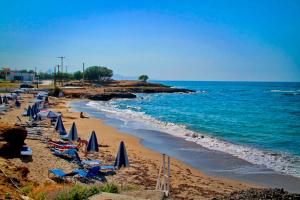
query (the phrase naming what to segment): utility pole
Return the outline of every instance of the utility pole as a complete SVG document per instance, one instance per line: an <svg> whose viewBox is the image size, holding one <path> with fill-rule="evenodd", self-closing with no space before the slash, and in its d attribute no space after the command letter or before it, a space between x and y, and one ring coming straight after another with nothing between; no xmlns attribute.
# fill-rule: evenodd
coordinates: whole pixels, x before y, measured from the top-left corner
<svg viewBox="0 0 300 200"><path fill-rule="evenodd" d="M56 89L56 66L54 66L54 86Z"/></svg>
<svg viewBox="0 0 300 200"><path fill-rule="evenodd" d="M62 81L60 71L60 65L57 65L58 71L58 78L60 81L60 85L62 85Z"/></svg>
<svg viewBox="0 0 300 200"><path fill-rule="evenodd" d="M35 74L36 84L37 88L39 88L38 83L38 78L36 70L36 66L35 69Z"/></svg>
<svg viewBox="0 0 300 200"><path fill-rule="evenodd" d="M61 59L61 71L63 74L63 59L66 57L63 56L58 57L56 57ZM63 80L61 78L61 86L63 84Z"/></svg>
<svg viewBox="0 0 300 200"><path fill-rule="evenodd" d="M84 76L85 66L83 61L83 73L82 77L83 75L82 79L83 87L84 85Z"/></svg>

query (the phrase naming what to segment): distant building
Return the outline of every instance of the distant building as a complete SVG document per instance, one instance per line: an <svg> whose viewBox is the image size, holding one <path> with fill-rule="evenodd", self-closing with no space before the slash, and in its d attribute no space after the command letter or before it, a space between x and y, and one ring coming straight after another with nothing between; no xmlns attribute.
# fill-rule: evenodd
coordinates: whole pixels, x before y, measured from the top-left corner
<svg viewBox="0 0 300 200"><path fill-rule="evenodd" d="M35 80L35 73L33 72L16 71L12 71L8 68L3 68L1 72L0 72L3 78L8 81L31 81L31 82Z"/></svg>
<svg viewBox="0 0 300 200"><path fill-rule="evenodd" d="M23 72L15 71L11 71L6 78L6 80L15 81L31 81L31 82L35 80L35 73L33 72Z"/></svg>

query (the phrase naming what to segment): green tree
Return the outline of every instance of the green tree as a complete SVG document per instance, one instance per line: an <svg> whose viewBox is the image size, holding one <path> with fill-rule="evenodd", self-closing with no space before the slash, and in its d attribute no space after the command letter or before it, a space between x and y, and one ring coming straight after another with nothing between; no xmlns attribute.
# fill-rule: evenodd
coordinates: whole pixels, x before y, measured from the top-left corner
<svg viewBox="0 0 300 200"><path fill-rule="evenodd" d="M82 78L83 73L81 71L77 71L73 74L74 78L74 79L79 80L83 79Z"/></svg>
<svg viewBox="0 0 300 200"><path fill-rule="evenodd" d="M140 80L138 81L146 82L148 82L146 81L150 78L146 75L140 75L138 79Z"/></svg>
<svg viewBox="0 0 300 200"><path fill-rule="evenodd" d="M100 66L90 66L92 67L88 67L85 71L85 78L87 78L89 80L105 80L110 79L113 75L113 71L110 69L106 67Z"/></svg>
<svg viewBox="0 0 300 200"><path fill-rule="evenodd" d="M40 72L38 74L39 79L42 80L46 80L53 79L53 74L50 73Z"/></svg>

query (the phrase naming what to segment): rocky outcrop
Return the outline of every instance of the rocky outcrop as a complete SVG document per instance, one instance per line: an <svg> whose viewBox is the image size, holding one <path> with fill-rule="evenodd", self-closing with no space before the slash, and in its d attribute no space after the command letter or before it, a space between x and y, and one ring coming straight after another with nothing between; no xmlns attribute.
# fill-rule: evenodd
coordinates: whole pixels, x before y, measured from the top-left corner
<svg viewBox="0 0 300 200"><path fill-rule="evenodd" d="M27 132L25 128L11 125L4 123L0 123L0 155L1 157L10 158L19 157L21 149L24 144L24 140L25 140L27 136Z"/></svg>
<svg viewBox="0 0 300 200"><path fill-rule="evenodd" d="M244 199L259 200L280 199L285 200L296 199L300 199L300 194L292 194L282 189L250 189L248 190L244 190L235 192L227 196L220 198L213 198L213 200L240 200Z"/></svg>
<svg viewBox="0 0 300 200"><path fill-rule="evenodd" d="M136 95L131 93L125 92L127 93L123 93L119 92L117 93L103 93L92 95L87 95L87 98L91 100L107 101L112 99L115 98L136 98Z"/></svg>
<svg viewBox="0 0 300 200"><path fill-rule="evenodd" d="M85 87L77 88L76 87L72 88L62 88L63 93L65 97L72 98L85 98L93 100L103 101L107 101L114 98L136 98L136 95L133 93L191 93L196 91L180 88L175 88L168 86L160 84L155 83L151 83L136 81L109 81L111 82L92 83L91 82L89 86L85 85ZM69 83L75 86L75 83ZM81 84L80 82L76 84Z"/></svg>
<svg viewBox="0 0 300 200"><path fill-rule="evenodd" d="M176 88L168 87L135 87L121 88L117 87L119 88L111 88L105 89L106 91L117 92L123 92L140 93L190 93L195 92L195 91L187 89Z"/></svg>

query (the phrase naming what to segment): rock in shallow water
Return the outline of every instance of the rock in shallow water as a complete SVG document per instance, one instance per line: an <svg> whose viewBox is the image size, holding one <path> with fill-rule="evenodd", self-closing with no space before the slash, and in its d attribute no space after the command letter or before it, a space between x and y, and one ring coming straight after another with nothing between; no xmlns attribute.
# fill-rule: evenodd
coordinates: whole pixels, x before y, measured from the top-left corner
<svg viewBox="0 0 300 200"><path fill-rule="evenodd" d="M100 93L102 94L97 94L88 96L88 99L93 100L106 101L110 100L114 98L136 98L136 95L131 93Z"/></svg>
<svg viewBox="0 0 300 200"><path fill-rule="evenodd" d="M253 200L279 200L300 200L300 194L295 194L289 193L283 189L276 189L278 188L273 189L269 188L271 189L253 189L245 190L234 192L227 196L223 197L212 198L214 199L212 200L242 200L246 199Z"/></svg>

